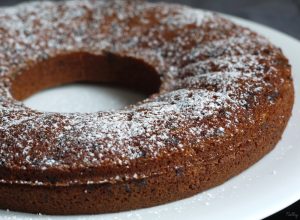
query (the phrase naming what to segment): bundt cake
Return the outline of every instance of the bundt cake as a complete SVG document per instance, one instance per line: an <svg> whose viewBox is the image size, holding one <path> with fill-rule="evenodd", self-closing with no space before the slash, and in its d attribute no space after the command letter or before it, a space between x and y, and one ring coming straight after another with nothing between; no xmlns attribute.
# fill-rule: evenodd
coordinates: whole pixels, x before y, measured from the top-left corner
<svg viewBox="0 0 300 220"><path fill-rule="evenodd" d="M249 167L272 149L280 139L291 114L294 96L290 64L280 49L258 34L214 13L205 12L178 5L159 3L150 3L134 0L84 0L59 2L34 2L0 9L0 208L34 213L55 214L80 214L114 212L153 206L188 197L224 182ZM67 113L41 112L25 106L21 101L42 89L78 81L109 83L138 90L148 95L147 99L119 110L103 111L92 113Z"/></svg>

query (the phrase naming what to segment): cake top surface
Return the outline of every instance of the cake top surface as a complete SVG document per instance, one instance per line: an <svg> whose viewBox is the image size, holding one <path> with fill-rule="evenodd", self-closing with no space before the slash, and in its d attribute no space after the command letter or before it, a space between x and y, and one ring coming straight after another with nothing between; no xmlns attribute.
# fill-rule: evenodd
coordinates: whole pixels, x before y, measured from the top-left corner
<svg viewBox="0 0 300 220"><path fill-rule="evenodd" d="M0 9L0 167L18 167L24 170L31 169L57 169L64 170L115 165L129 167L138 159L157 158L179 152L192 152L193 144L212 139L217 142L221 138L233 136L242 120L254 123L251 113L252 109L263 101L272 104L272 96L276 95L275 81L282 84L278 71L281 51L257 34L215 14L177 5L147 3L132 1L79 1L26 3L16 7ZM78 51L83 51L99 55L105 51L144 60L156 69L162 80L160 92L137 104L124 109L92 113L63 113L39 112L28 108L13 98L10 92L11 83L14 76L21 73L30 63L36 63L57 55Z"/></svg>

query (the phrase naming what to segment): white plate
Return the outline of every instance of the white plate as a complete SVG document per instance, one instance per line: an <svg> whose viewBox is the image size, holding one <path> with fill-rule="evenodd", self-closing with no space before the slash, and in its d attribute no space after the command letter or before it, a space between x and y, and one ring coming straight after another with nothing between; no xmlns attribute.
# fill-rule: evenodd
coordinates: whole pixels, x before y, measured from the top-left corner
<svg viewBox="0 0 300 220"><path fill-rule="evenodd" d="M183 219L260 219L270 215L286 207L296 201L300 198L300 149L299 145L300 141L300 82L300 42L280 32L258 24L230 16L228 17L238 23L248 27L267 37L275 44L281 47L293 66L293 73L296 92L296 99L292 117L284 134L283 138L274 150L253 166L239 175L222 185L187 199L151 208L119 213L88 216L64 217L41 216L21 213L0 211L0 219L20 219L24 220L35 219L63 220L76 219L96 220L121 219L173 219L171 220Z"/></svg>

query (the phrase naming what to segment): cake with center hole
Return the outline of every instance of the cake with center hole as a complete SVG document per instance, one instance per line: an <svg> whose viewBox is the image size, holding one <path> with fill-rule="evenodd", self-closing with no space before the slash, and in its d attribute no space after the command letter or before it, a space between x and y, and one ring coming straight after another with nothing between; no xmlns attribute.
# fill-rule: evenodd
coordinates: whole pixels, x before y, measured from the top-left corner
<svg viewBox="0 0 300 220"><path fill-rule="evenodd" d="M282 51L262 36L217 14L198 10L179 5L138 1L109 0L93 1L79 1L26 3L18 6L0 9L0 208L26 212L62 215L116 212L154 206L189 197L222 183L246 169L272 150L280 139L291 114L294 98L294 92L290 65ZM148 95L147 99L119 110L103 111L92 113L68 113L42 112L26 107L21 101L42 89L74 82L98 82L123 86L143 92Z"/></svg>

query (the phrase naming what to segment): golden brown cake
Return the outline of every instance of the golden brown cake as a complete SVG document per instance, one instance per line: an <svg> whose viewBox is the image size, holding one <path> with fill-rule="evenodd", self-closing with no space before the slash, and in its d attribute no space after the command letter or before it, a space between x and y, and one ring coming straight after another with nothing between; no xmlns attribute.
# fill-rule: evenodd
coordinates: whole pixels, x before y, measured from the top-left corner
<svg viewBox="0 0 300 220"><path fill-rule="evenodd" d="M280 49L261 36L218 15L178 5L146 3L139 1L108 0L104 1L78 1L29 3L14 7L0 9L0 208L35 213L58 214L79 214L113 212L152 206L188 197L222 183L241 172L260 159L274 147L280 138L291 114L294 96L290 65ZM25 107L21 100L42 89L78 81L110 83L135 89L150 95L144 101L120 110L104 111L93 113L61 113L41 112Z"/></svg>

